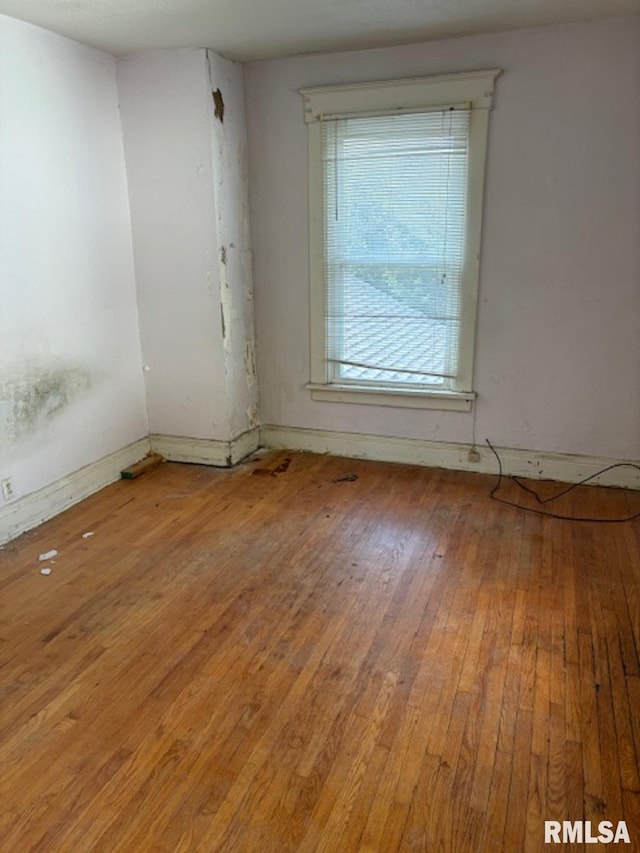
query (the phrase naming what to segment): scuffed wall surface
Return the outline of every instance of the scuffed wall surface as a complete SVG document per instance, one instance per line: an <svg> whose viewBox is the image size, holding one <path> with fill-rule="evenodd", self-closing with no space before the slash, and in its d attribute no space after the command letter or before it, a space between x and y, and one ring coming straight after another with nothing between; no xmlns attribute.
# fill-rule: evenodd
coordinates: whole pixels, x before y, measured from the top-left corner
<svg viewBox="0 0 640 853"><path fill-rule="evenodd" d="M24 23L0 16L0 431L0 476L11 478L16 498L24 496L134 441L147 434L125 168L116 89L115 64L111 57Z"/></svg>

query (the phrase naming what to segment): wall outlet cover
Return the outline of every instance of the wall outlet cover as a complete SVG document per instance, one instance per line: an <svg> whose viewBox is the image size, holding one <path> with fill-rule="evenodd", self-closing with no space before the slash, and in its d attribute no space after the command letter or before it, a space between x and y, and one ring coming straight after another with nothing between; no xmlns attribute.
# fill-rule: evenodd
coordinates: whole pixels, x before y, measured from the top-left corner
<svg viewBox="0 0 640 853"><path fill-rule="evenodd" d="M11 478L6 478L1 481L1 489L3 501L7 503L14 499L15 495Z"/></svg>

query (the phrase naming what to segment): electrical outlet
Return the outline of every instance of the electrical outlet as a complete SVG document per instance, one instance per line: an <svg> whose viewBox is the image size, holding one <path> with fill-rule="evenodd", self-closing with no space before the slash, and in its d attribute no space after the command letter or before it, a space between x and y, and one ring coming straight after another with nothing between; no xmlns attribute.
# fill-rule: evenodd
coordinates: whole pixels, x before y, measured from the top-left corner
<svg viewBox="0 0 640 853"><path fill-rule="evenodd" d="M15 496L12 483L11 478L7 477L1 481L1 488L3 501L7 503L13 500Z"/></svg>
<svg viewBox="0 0 640 853"><path fill-rule="evenodd" d="M481 457L479 451L473 446L468 452L468 461L471 463L478 463Z"/></svg>

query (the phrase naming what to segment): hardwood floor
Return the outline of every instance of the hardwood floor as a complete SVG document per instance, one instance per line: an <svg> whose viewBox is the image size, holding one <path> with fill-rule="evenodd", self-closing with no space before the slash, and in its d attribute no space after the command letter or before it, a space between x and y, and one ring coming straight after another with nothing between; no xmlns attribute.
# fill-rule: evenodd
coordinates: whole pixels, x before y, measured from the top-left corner
<svg viewBox="0 0 640 853"><path fill-rule="evenodd" d="M330 851L450 851L454 853L543 851L545 820L626 821L634 850L640 850L640 521L617 524L573 523L534 516L489 500L492 477L279 451L257 457L230 471L168 463L138 479L117 483L0 550L0 851L10 853L193 851ZM558 511L610 516L640 510L640 494L582 486L559 501ZM41 576L38 555L55 547L59 552L49 577ZM593 849L576 843L563 849Z"/></svg>

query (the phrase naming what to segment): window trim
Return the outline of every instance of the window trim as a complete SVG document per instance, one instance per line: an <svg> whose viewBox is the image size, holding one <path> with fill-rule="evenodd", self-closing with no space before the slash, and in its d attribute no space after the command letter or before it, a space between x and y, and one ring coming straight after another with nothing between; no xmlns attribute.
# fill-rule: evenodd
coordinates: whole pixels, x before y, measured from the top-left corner
<svg viewBox="0 0 640 853"><path fill-rule="evenodd" d="M405 407L440 408L468 411L475 396L472 386L485 172L489 112L492 106L494 82L501 69L343 85L299 89L304 101L304 114L308 129L309 187L310 315L310 382L307 386L313 399L337 402L354 402ZM342 385L331 382L326 355L326 334L325 323L326 289L324 267L324 210L322 160L322 121L335 117L391 114L439 108L467 103L470 110L467 212L467 237L463 278L459 362L459 375L452 390L396 388L372 385Z"/></svg>

